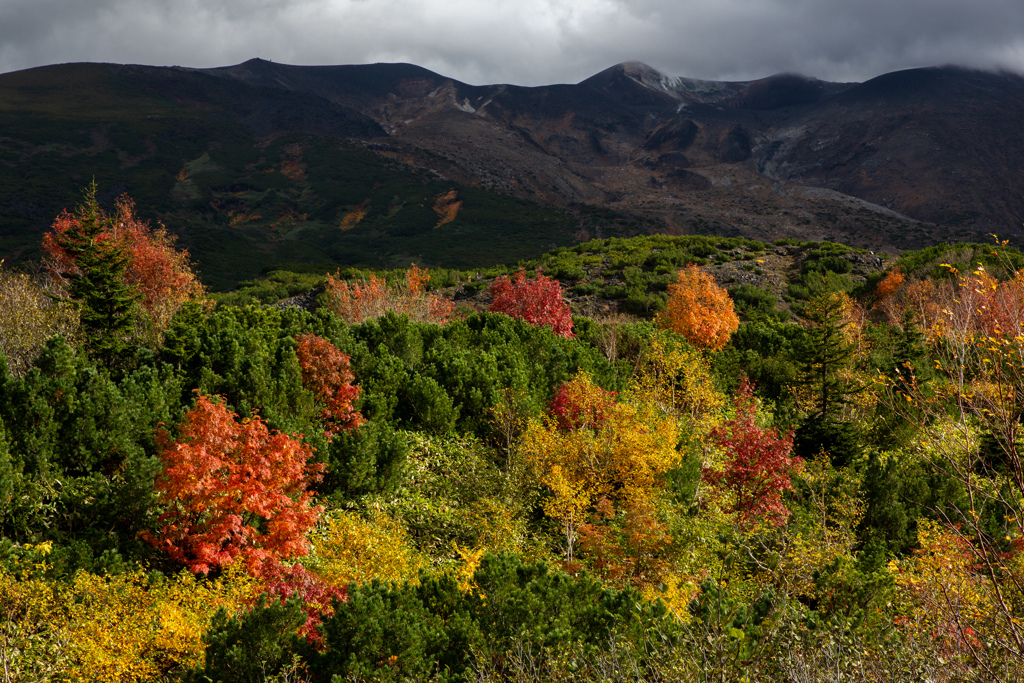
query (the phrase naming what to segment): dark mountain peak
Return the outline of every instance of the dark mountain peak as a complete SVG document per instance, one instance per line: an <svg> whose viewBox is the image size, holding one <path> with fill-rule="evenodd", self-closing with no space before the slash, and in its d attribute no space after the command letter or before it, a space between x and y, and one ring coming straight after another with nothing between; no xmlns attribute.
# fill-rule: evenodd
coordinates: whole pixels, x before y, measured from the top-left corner
<svg viewBox="0 0 1024 683"><path fill-rule="evenodd" d="M626 75L633 79L646 85L657 87L661 82L664 77L662 73L650 66L640 61L627 61L613 67L619 69Z"/></svg>
<svg viewBox="0 0 1024 683"><path fill-rule="evenodd" d="M254 85L268 86L299 91L311 91L330 98L340 92L357 92L365 96L384 96L392 92L405 95L423 95L442 84L453 80L425 68L406 63L381 63L358 65L307 66L282 64L255 58L234 66L203 69L206 73L235 79Z"/></svg>
<svg viewBox="0 0 1024 683"><path fill-rule="evenodd" d="M578 85L592 88L599 91L611 99L623 104L638 106L677 106L682 101L698 101L690 96L692 90L701 91L711 89L703 86L711 83L676 77L667 76L650 66L638 61L631 61L615 65L583 81Z"/></svg>
<svg viewBox="0 0 1024 683"><path fill-rule="evenodd" d="M833 83L795 73L780 73L744 84L742 89L729 104L739 108L758 110L769 110L814 104L851 86L850 85Z"/></svg>
<svg viewBox="0 0 1024 683"><path fill-rule="evenodd" d="M1010 99L1020 102L1024 77L1005 71L986 71L957 66L934 66L903 70L887 73L851 87L842 94L842 102L913 102L918 103L927 101L942 105L957 106L967 100L976 98L1002 100Z"/></svg>

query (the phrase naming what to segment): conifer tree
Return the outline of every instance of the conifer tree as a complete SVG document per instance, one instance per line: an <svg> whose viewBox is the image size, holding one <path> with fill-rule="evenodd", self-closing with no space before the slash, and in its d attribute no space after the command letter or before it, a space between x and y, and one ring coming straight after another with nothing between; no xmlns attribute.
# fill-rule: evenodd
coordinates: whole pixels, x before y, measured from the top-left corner
<svg viewBox="0 0 1024 683"><path fill-rule="evenodd" d="M138 295L137 289L125 282L125 273L128 267L128 255L109 235L109 219L100 208L96 198L97 187L94 180L85 191L83 203L77 207L67 230L53 235L59 247L67 253L74 265L73 269L63 272L69 297L79 309L81 327L90 355L107 364L116 364L126 356L129 347L128 340L134 330Z"/></svg>
<svg viewBox="0 0 1024 683"><path fill-rule="evenodd" d="M803 384L812 391L817 416L822 419L832 418L847 401L848 396L858 391L856 387L851 387L841 373L852 361L855 347L846 339L845 330L849 323L843 314L847 299L842 293L831 293L814 299L805 307L804 316L814 324L808 331L801 359Z"/></svg>
<svg viewBox="0 0 1024 683"><path fill-rule="evenodd" d="M847 371L854 359L854 346L847 338L846 330L850 323L846 315L849 298L843 292L834 292L820 296L808 303L803 315L813 324L805 336L800 358L802 383L812 399L808 416L796 434L796 453L805 458L813 458L823 449L828 452L835 466L844 466L859 452L861 440L854 423L842 420L843 408L849 404L852 396L863 390L849 379Z"/></svg>

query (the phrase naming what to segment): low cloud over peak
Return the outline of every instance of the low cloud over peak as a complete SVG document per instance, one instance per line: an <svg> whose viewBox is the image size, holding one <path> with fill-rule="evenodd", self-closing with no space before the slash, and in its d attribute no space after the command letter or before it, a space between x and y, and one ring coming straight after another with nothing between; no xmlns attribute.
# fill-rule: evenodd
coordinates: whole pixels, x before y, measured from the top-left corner
<svg viewBox="0 0 1024 683"><path fill-rule="evenodd" d="M750 80L776 73L797 73L833 81L863 80L896 69L942 64L1024 71L1024 4L1016 0L900 0L819 0L811 4L785 0L724 0L715 4L690 0L520 0L514 3L489 0L91 0L7 0L0 7L0 72L73 60L205 67L239 63L253 57L297 64L411 62L469 83L511 83L530 85L579 81L615 63L638 60L671 75L718 80Z"/></svg>

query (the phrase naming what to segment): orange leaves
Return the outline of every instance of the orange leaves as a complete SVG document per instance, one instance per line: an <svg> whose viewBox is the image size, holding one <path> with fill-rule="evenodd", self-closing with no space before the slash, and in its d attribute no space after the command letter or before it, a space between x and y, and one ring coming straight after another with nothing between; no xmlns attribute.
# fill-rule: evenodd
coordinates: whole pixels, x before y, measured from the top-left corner
<svg viewBox="0 0 1024 683"><path fill-rule="evenodd" d="M999 284L989 291L981 311L980 324L985 333L991 336L1019 336L1024 330L1024 273L1018 272L1013 279Z"/></svg>
<svg viewBox="0 0 1024 683"><path fill-rule="evenodd" d="M352 384L354 377L350 370L349 357L323 338L307 333L296 338L296 354L301 369L303 385L315 394L317 405L321 407L320 418L326 425L325 436L331 437L344 430L356 428L363 422L362 415L352 406L362 392L359 387Z"/></svg>
<svg viewBox="0 0 1024 683"><path fill-rule="evenodd" d="M351 284L326 276L324 300L326 306L344 321L353 324L379 317L390 311L400 315L407 315L411 320L444 324L454 311L454 304L442 296L426 292L426 285L430 277L427 272L413 265L406 273L405 287L389 287L385 280L370 274L367 282Z"/></svg>
<svg viewBox="0 0 1024 683"><path fill-rule="evenodd" d="M369 210L369 198L367 197L364 201L357 205L345 214L342 218L339 228L342 232L349 231L365 218Z"/></svg>
<svg viewBox="0 0 1024 683"><path fill-rule="evenodd" d="M1016 336L1024 332L1024 275L1018 273L1010 280L1000 282L980 265L972 272L966 275L949 265L948 269L952 279L941 281L925 280L906 282L898 269L890 272L879 284L876 290L878 299L874 307L884 314L890 324L899 324L906 313L912 313L931 337L964 343L979 335L996 336Z"/></svg>
<svg viewBox="0 0 1024 683"><path fill-rule="evenodd" d="M125 283L137 289L143 306L156 330L166 329L177 310L188 300L202 296L204 289L190 267L188 251L175 249L175 238L162 227L154 229L136 216L134 202L125 194L115 201L115 210L112 216L101 215L100 219L106 226L99 238L124 250L128 257L128 266L124 277ZM49 233L43 235L43 249L51 269L62 278L77 271L74 257L60 246L60 238L81 218L64 210L55 220Z"/></svg>
<svg viewBox="0 0 1024 683"><path fill-rule="evenodd" d="M656 321L659 326L681 335L697 348L715 350L723 348L734 331L738 330L739 320L732 301L724 290L716 285L713 278L693 263L679 272L676 282L668 287L669 297L664 310L658 314Z"/></svg>
<svg viewBox="0 0 1024 683"><path fill-rule="evenodd" d="M525 270L521 268L511 280L504 276L499 278L491 285L490 292L494 299L488 310L525 320L531 324L550 327L556 334L568 338L576 337L572 332L573 323L570 309L562 294L558 281L549 278L540 273L532 280L527 280Z"/></svg>
<svg viewBox="0 0 1024 683"><path fill-rule="evenodd" d="M1000 598L978 570L976 551L956 528L923 519L918 522L918 539L920 547L912 558L891 562L889 568L895 575L897 585L910 597L916 619L908 622L908 626L916 624L923 627L938 643L946 656L962 656L983 647L977 638L975 629L981 630L994 613L994 605Z"/></svg>
<svg viewBox="0 0 1024 683"><path fill-rule="evenodd" d="M884 300L893 294L905 281L905 276L899 268L896 268L891 271L880 281L876 287L876 295L879 300Z"/></svg>
<svg viewBox="0 0 1024 683"><path fill-rule="evenodd" d="M436 198L432 208L439 217L438 223L434 227L436 229L444 225L454 221L463 205L463 201L457 199L457 191L454 189L446 193L441 194Z"/></svg>
<svg viewBox="0 0 1024 683"><path fill-rule="evenodd" d="M160 457L165 469L156 486L160 503L167 507L159 518L160 529L154 534L147 534L147 540L193 571L205 573L230 564L240 556L252 566L267 559L295 557L307 553L306 533L314 524L323 508L310 505L311 493L306 490L307 484L320 478L323 465L309 464L313 449L292 436L270 431L259 416L239 422L227 407L200 395L181 427L179 441L162 444Z"/></svg>

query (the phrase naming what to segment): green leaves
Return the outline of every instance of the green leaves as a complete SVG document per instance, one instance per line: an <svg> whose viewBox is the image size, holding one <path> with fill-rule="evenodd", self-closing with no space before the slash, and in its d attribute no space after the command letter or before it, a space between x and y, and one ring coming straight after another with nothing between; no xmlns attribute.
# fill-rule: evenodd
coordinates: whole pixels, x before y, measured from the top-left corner
<svg viewBox="0 0 1024 683"><path fill-rule="evenodd" d="M113 239L109 218L99 208L96 197L97 188L94 180L84 193L83 203L78 206L74 214L62 213L54 223L54 232L47 234L43 244L50 257L51 267L66 280L68 294L78 307L82 329L91 355L108 365L118 365L125 361L130 348L129 341L136 322L135 304L140 299L137 288L128 284L125 277L129 264L129 257L122 245Z"/></svg>

